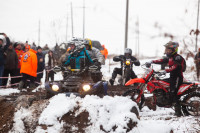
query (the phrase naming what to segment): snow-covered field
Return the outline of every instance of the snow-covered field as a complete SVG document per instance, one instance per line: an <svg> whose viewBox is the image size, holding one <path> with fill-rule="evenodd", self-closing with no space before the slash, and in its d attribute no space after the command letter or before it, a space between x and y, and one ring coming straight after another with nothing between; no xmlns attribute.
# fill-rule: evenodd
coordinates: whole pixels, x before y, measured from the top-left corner
<svg viewBox="0 0 200 133"><path fill-rule="evenodd" d="M100 125L103 125L103 128L107 131L118 133L123 133L126 131L124 128L130 118L133 121L138 122L137 126L130 131L130 133L169 133L172 131L175 133L200 133L200 117L186 116L178 117L180 118L174 116L174 110L170 108L159 108L158 106L156 111L150 110L145 106L139 113L140 119L137 118L135 114L130 112L131 108L137 104L133 102L127 97L123 97L117 96L114 97L106 96L104 98L100 98L96 96L87 96L84 98L77 97L73 95L67 98L64 94L60 94L55 96L50 99L48 104L39 117L38 123L42 125L51 125L45 130L40 127L42 126L37 126L35 133L46 133L44 132L53 133L57 133L62 132L62 127L65 123L58 121L62 116L70 111L73 111L77 106L81 107L76 111L76 115L77 115L86 110L89 114L89 118L92 124L84 130L88 133L97 133L104 132L100 129ZM24 123L21 121L25 119L31 121L32 114L32 110L30 109L21 108L20 110L17 110L14 116L14 126L11 132L13 133L18 132L22 133L25 132L24 127ZM114 63L110 60L111 61L107 60L106 65L102 67L102 70L105 80L109 80L110 77L114 68L115 67L119 66L119 63ZM16 93L20 90L10 88L8 89L0 90L0 95L8 95L12 93ZM189 70L187 70L184 76L192 81L196 80L195 79L195 72L192 72ZM136 67L136 65L133 69L138 76L139 77L143 74L144 70L140 67L142 66ZM155 70L159 70L161 66L157 65L153 65ZM58 81L62 77L60 73L55 76ZM187 62L188 69L192 66L192 61L188 60L191 62ZM117 125L117 129L113 132L112 129L113 125ZM144 64L147 60L141 60L141 64ZM76 131L76 127L72 127L72 131ZM109 67L109 61L111 65Z"/></svg>

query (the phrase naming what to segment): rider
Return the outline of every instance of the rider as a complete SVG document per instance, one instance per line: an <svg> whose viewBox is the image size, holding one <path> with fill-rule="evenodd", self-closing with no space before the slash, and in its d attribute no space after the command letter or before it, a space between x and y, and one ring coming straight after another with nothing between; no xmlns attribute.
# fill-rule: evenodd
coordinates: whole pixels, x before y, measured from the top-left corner
<svg viewBox="0 0 200 133"><path fill-rule="evenodd" d="M184 63L185 60L184 59L181 55L177 54L179 44L177 42L173 42L171 41L164 45L165 47L165 54L166 54L168 58L161 59L157 60L153 60L149 62L147 62L147 64L156 63L154 64L159 64L168 63L169 67L169 69L165 69L163 73L162 71L162 74L170 73L170 79L169 77L170 87L170 95L172 102L175 102L175 115L179 117L182 115L181 110L181 106L179 102L179 97L177 95L178 90L179 86L183 83L183 79Z"/></svg>
<svg viewBox="0 0 200 133"><path fill-rule="evenodd" d="M120 58L121 64L121 68L115 68L112 74L112 77L109 81L111 85L113 85L116 77L118 73L119 74L122 75L122 68L123 60L130 59L132 63L131 62L131 69L133 65L134 64L135 66L139 66L140 64L139 60L138 60L133 56L132 55L132 50L130 48L126 48L124 52L124 55L116 56L113 58L113 61L119 61ZM132 69L131 70L131 71L130 75L132 79L137 78L137 77Z"/></svg>
<svg viewBox="0 0 200 133"><path fill-rule="evenodd" d="M83 39L84 46L85 44L86 49L88 52L91 58L93 59L97 58L98 61L96 62L94 62L96 66L99 66L100 68L100 66L105 64L105 60L103 56L100 51L96 48L92 47L92 41L89 39L85 39L84 41Z"/></svg>
<svg viewBox="0 0 200 133"><path fill-rule="evenodd" d="M86 49L84 45L80 44L77 44L80 42L74 42L76 43L72 43L75 45L71 45L71 49L72 47L70 54L67 59L67 61L63 64L67 66L70 65L71 67L71 69L82 69L86 66L89 66L92 62L93 64L93 62Z"/></svg>

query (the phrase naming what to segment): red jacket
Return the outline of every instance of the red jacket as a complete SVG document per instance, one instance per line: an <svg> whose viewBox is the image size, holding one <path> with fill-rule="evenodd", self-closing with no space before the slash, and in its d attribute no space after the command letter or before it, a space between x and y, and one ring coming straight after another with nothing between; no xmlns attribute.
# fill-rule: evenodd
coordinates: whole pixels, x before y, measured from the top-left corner
<svg viewBox="0 0 200 133"><path fill-rule="evenodd" d="M21 59L21 66L20 73L24 73L34 77L37 77L37 63L38 65L37 57L36 53L38 53L32 49L30 49L30 50L23 54L22 58Z"/></svg>
<svg viewBox="0 0 200 133"><path fill-rule="evenodd" d="M23 56L24 52L23 50L15 49L15 51L18 57L18 69L22 68L21 67L21 62L20 64L21 60L22 56Z"/></svg>

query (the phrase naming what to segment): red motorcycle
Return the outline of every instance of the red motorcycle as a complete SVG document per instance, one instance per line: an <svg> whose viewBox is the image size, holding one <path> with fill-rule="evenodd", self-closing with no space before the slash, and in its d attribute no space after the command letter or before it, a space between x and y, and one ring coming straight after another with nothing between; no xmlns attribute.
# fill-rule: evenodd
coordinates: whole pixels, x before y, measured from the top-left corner
<svg viewBox="0 0 200 133"><path fill-rule="evenodd" d="M171 101L170 94L169 89L170 91L170 83L166 80L168 79L161 79L159 78L163 77L160 72L156 72L151 66L145 64L141 67L145 69L145 73L142 78L136 78L128 81L124 86L128 86L132 85L133 87L132 88L124 93L124 96L131 96L131 99L137 103L141 110L144 105L145 101L144 92L146 88L150 93L154 94L153 95L151 104L153 104L152 106L157 107L154 105L156 105L160 107L172 107L173 103ZM196 116L200 115L200 91L199 93L200 88L198 86L200 83L184 82L182 82L184 83L180 86L177 94L180 98L180 103L182 108L182 112L186 115L191 115ZM133 86L133 84L137 84L135 85Z"/></svg>

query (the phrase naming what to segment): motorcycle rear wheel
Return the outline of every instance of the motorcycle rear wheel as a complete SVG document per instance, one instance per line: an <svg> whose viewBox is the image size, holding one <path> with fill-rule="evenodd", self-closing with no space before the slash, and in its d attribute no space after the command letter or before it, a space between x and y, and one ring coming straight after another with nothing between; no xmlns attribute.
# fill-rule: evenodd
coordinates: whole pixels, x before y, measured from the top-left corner
<svg viewBox="0 0 200 133"><path fill-rule="evenodd" d="M185 115L199 116L200 114L200 93L198 92L193 92L191 93L185 97L184 96L183 103L186 105L182 105L182 110Z"/></svg>

